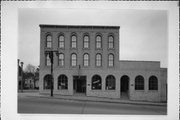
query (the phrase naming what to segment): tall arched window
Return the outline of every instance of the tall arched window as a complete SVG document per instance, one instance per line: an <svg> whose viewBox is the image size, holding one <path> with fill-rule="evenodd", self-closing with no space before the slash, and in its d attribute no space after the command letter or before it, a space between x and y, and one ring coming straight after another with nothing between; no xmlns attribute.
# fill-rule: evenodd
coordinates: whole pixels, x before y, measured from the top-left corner
<svg viewBox="0 0 180 120"><path fill-rule="evenodd" d="M109 90L115 90L115 77L112 75L108 75L106 78L106 89Z"/></svg>
<svg viewBox="0 0 180 120"><path fill-rule="evenodd" d="M60 90L64 89L68 89L68 77L65 75L60 75L58 78L58 89L62 89Z"/></svg>
<svg viewBox="0 0 180 120"><path fill-rule="evenodd" d="M83 65L85 66L89 66L89 54L87 53L85 53L83 57Z"/></svg>
<svg viewBox="0 0 180 120"><path fill-rule="evenodd" d="M50 89L51 88L51 84L52 76L49 74L48 74L44 76L44 89Z"/></svg>
<svg viewBox="0 0 180 120"><path fill-rule="evenodd" d="M102 66L102 56L99 52L97 55L96 53L96 66L99 66L97 67Z"/></svg>
<svg viewBox="0 0 180 120"><path fill-rule="evenodd" d="M135 82L135 90L144 90L144 80L143 76L139 75L137 77L136 75Z"/></svg>
<svg viewBox="0 0 180 120"><path fill-rule="evenodd" d="M71 53L71 66L77 66L77 56L74 52L72 55Z"/></svg>
<svg viewBox="0 0 180 120"><path fill-rule="evenodd" d="M94 75L92 78L92 85L91 83L92 90L100 90L102 85L101 81L102 81L100 76L98 75Z"/></svg>
<svg viewBox="0 0 180 120"><path fill-rule="evenodd" d="M50 66L51 64L51 63L50 59L49 54L45 54L45 64L46 66Z"/></svg>
<svg viewBox="0 0 180 120"><path fill-rule="evenodd" d="M77 39L76 35L72 35L71 38L71 48L77 48Z"/></svg>
<svg viewBox="0 0 180 120"><path fill-rule="evenodd" d="M149 79L149 90L158 90L158 80L156 76L151 76Z"/></svg>
<svg viewBox="0 0 180 120"><path fill-rule="evenodd" d="M109 54L108 57L108 66L112 67L113 65L114 67L114 55L113 54Z"/></svg>
<svg viewBox="0 0 180 120"><path fill-rule="evenodd" d="M89 48L89 36L87 35L85 35L83 41L83 48Z"/></svg>
<svg viewBox="0 0 180 120"><path fill-rule="evenodd" d="M109 49L113 49L114 47L114 38L111 34L108 38L108 47Z"/></svg>
<svg viewBox="0 0 180 120"><path fill-rule="evenodd" d="M46 46L47 48L51 48L52 46L52 36L51 35L47 35L46 38Z"/></svg>
<svg viewBox="0 0 180 120"><path fill-rule="evenodd" d="M63 35L60 35L58 39L59 39L59 48L64 48L65 46L65 39Z"/></svg>
<svg viewBox="0 0 180 120"><path fill-rule="evenodd" d="M99 35L97 35L96 38L96 47L97 49L102 48L102 37Z"/></svg>
<svg viewBox="0 0 180 120"><path fill-rule="evenodd" d="M64 66L64 55L65 54L61 53L59 55L59 63L58 61L59 65L60 66Z"/></svg>

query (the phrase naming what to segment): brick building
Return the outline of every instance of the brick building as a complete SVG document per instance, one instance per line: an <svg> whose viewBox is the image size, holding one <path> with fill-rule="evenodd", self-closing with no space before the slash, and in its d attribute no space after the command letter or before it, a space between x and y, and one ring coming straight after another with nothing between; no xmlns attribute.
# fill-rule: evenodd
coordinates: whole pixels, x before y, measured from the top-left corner
<svg viewBox="0 0 180 120"><path fill-rule="evenodd" d="M50 64L51 66L49 56L44 52L50 50L57 50L58 54L54 56L54 63L53 68L54 82L53 84L54 94L65 95L76 95L78 92L87 96L92 96L114 98L126 98L132 100L157 101L166 101L167 70L166 68L160 68L160 61L125 61L119 60L119 26L83 26L61 25L40 25L40 76L39 87L40 93L50 93L50 83L51 79L50 70Z"/></svg>

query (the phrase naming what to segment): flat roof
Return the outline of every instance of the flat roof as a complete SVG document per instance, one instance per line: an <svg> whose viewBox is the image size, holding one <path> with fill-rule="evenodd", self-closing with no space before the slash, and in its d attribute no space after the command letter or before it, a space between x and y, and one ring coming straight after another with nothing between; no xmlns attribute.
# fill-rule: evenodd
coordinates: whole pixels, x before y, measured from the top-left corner
<svg viewBox="0 0 180 120"><path fill-rule="evenodd" d="M42 28L91 28L91 29L96 28L100 28L107 29L105 28L114 29L118 29L121 27L119 26L105 26L91 25L52 25L44 24L40 24L39 27Z"/></svg>

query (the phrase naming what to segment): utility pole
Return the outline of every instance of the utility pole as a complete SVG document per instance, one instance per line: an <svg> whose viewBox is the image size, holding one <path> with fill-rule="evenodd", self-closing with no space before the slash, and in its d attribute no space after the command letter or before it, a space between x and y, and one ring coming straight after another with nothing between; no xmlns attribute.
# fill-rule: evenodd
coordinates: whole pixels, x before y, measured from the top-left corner
<svg viewBox="0 0 180 120"><path fill-rule="evenodd" d="M52 57L54 57L53 53L56 53L57 57L58 55L58 51L54 50L55 51L51 50L52 51L45 51L45 53L47 56L48 54L51 62L51 97L53 97L53 86L54 82L53 71L53 66L54 58Z"/></svg>

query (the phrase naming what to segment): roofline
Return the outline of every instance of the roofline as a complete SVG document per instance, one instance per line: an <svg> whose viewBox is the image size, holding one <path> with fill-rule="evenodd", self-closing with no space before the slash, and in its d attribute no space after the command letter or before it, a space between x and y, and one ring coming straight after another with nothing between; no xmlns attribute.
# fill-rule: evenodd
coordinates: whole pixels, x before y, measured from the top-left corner
<svg viewBox="0 0 180 120"><path fill-rule="evenodd" d="M92 28L90 29L97 28L101 28L106 29L107 28L118 29L121 27L119 26L99 26L91 25L93 26L89 25L52 25L44 24L40 24L39 27L42 28L46 27L47 28Z"/></svg>
<svg viewBox="0 0 180 120"><path fill-rule="evenodd" d="M119 60L119 62L147 62L160 63L160 61L149 61L143 60L145 61L141 60Z"/></svg>

